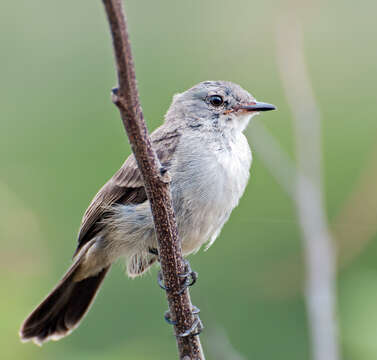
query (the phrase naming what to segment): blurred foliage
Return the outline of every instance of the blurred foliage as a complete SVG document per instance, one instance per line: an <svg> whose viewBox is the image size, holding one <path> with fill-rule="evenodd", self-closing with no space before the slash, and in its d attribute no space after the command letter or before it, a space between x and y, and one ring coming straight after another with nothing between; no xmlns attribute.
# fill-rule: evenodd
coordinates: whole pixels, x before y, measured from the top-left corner
<svg viewBox="0 0 377 360"><path fill-rule="evenodd" d="M57 343L49 343L40 348L30 344L22 345L17 335L21 321L53 286L69 264L82 214L98 189L118 168L130 151L118 113L110 100L110 89L116 84L110 37L101 1L20 0L0 2L0 114L0 199L0 264L2 281L0 340L3 359L169 359L177 358L172 329L163 322L162 315L167 306L164 295L155 283L156 269L136 282L125 278L121 266L114 266L89 314L74 334ZM141 98L149 128L154 129L160 124L174 94L206 79L227 79L241 84L259 99L278 105L280 111L258 117L294 158L291 116L281 84L276 61L275 22L282 12L293 9L302 24L306 58L322 117L324 163L327 203L330 220L337 216L368 162L376 160L375 144L377 136L376 105L377 59L375 14L377 6L372 0L353 1L343 0L309 2L279 1L130 1L126 3ZM250 182L242 201L210 251L191 258L193 268L200 272L200 280L192 290L193 303L200 307L206 328L202 337L208 359L215 359L216 329L227 336L234 349L248 359L304 360L310 358L309 337L303 295L304 272L299 227L292 202L264 167L256 152ZM341 345L344 360L367 360L377 358L377 238L375 234L339 271L338 295ZM366 226L359 221L342 225L354 230Z"/></svg>

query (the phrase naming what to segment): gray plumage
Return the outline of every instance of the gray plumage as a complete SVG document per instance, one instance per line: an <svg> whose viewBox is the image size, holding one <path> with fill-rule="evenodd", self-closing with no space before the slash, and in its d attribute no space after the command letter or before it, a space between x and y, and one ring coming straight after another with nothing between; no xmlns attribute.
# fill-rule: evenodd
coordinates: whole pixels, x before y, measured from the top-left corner
<svg viewBox="0 0 377 360"><path fill-rule="evenodd" d="M162 165L170 172L173 205L184 255L195 252L207 242L206 249L213 243L245 190L252 158L248 143L243 133L251 117L258 112L275 109L271 105L257 102L249 93L236 84L223 81L205 81L181 94L175 95L165 118L165 123L151 134L152 143ZM120 257L126 258L128 276L135 277L146 271L157 259L149 250L157 247L151 211L143 185L143 181L132 154L116 174L105 184L95 197L85 213L79 233L79 244L74 257L74 263L54 290L24 322L20 333L23 340L32 340L39 344L50 339L59 339L74 329L85 314L110 266Z"/></svg>

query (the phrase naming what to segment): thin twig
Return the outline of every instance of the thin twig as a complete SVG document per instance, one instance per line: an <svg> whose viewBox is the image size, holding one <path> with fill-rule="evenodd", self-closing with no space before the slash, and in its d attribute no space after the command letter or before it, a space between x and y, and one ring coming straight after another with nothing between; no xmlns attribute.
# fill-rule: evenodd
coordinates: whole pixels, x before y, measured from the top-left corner
<svg viewBox="0 0 377 360"><path fill-rule="evenodd" d="M262 123L256 122L250 135L259 155L266 166L294 202L303 234L305 254L306 274L306 297L313 354L313 360L339 360L339 348L337 336L338 331L336 319L336 256L333 245L333 240L329 228L323 198L323 193L321 177L321 159L320 114L311 87L311 83L305 65L299 29L294 19L290 18L279 21L277 30L278 62L284 88L294 116L297 160L298 164L294 164L287 154L268 131Z"/></svg>
<svg viewBox="0 0 377 360"><path fill-rule="evenodd" d="M354 188L339 211L332 223L330 228L330 232L337 246L338 258L338 269L348 265L351 262L366 248L377 232L377 214L375 210L377 207L377 193L376 189L377 177L377 145L369 156L368 162L361 174ZM296 202L295 179L300 176L304 176L295 165L292 160L284 149L271 134L261 121L255 121L247 136L251 138L257 154L268 170L276 180L284 191ZM277 267L271 278L277 278L282 272L281 268ZM286 262L290 264L295 264L298 273L300 264L292 258ZM298 287L292 287L290 291L297 291ZM311 181L307 177L305 181Z"/></svg>
<svg viewBox="0 0 377 360"><path fill-rule="evenodd" d="M296 205L303 235L307 271L306 272L306 299L311 333L313 360L339 360L338 330L336 320L336 292L335 288L336 280L336 257L332 240L327 221L327 217L324 205L321 175L321 145L320 116L312 89L303 54L300 28L293 17L289 17L278 23L277 35L278 63L283 84L288 101L292 109L294 123L298 169L296 181Z"/></svg>
<svg viewBox="0 0 377 360"><path fill-rule="evenodd" d="M178 323L174 326L176 335L182 333L191 327L194 321L191 302L187 289L180 295L181 281L178 275L184 273L185 267L183 260L181 246L177 233L177 228L172 205L168 174L162 176L160 172L161 167L150 141L140 105L130 44L128 37L127 26L122 4L122 0L103 0L112 35L116 62L119 88L114 102L118 107L136 159L144 180L147 195L151 206L159 248L159 254L165 287L170 290L166 292L172 318ZM191 360L200 360L204 359L199 336L176 337L180 359Z"/></svg>
<svg viewBox="0 0 377 360"><path fill-rule="evenodd" d="M255 122L249 134L260 158L282 188L291 198L294 203L299 216L300 225L303 231L305 243L305 262L307 267L306 298L311 331L314 360L339 360L338 350L335 302L335 282L336 262L329 231L326 220L321 216L325 216L324 208L321 209L323 215L315 216L320 214L318 207L322 202L318 199L322 196L310 178L304 174L295 165L289 156L261 122ZM280 267L273 277L278 277L281 273ZM305 212L304 214L303 203L307 201ZM302 190L297 189L299 182ZM326 225L326 229L321 229L322 225ZM299 271L299 263L296 270ZM292 264L293 260L288 263Z"/></svg>

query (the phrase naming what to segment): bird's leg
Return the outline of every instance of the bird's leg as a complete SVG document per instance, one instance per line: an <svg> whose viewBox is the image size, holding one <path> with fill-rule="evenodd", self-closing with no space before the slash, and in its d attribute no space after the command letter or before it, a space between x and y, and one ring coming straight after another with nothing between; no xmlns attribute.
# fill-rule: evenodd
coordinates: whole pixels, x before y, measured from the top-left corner
<svg viewBox="0 0 377 360"><path fill-rule="evenodd" d="M157 281L159 285L162 289L166 291L170 291L164 284L163 280L163 276L161 270L159 270L157 274ZM156 256L157 257L157 261L160 262L160 260L158 250L157 248L149 248L148 251L151 254Z"/></svg>
<svg viewBox="0 0 377 360"><path fill-rule="evenodd" d="M160 175L163 176L165 175L168 170L168 168L166 166L162 165L161 166L159 170L160 170Z"/></svg>
<svg viewBox="0 0 377 360"><path fill-rule="evenodd" d="M194 316L194 320L192 326L188 329L182 333L175 335L179 337L195 336L200 334L204 327L202 322L199 317L200 309L195 306L192 307L192 312ZM178 293L181 294L185 291L187 287L194 285L198 277L198 273L192 270L189 262L184 258L185 269L185 273L177 275L184 280L182 286ZM159 285L163 290L168 291L172 291L164 285L162 272L159 269L157 276ZM167 323L171 325L176 325L177 321L172 319L171 315L169 310L164 313L164 318ZM150 253L157 256L159 262L159 254L157 248L149 248Z"/></svg>
<svg viewBox="0 0 377 360"><path fill-rule="evenodd" d="M164 183L169 183L171 182L171 178L168 172L168 167L162 164L161 165L159 171L160 171L161 179Z"/></svg>
<svg viewBox="0 0 377 360"><path fill-rule="evenodd" d="M194 320L192 326L188 329L182 333L175 335L179 337L194 336L199 335L202 331L204 327L202 322L199 316L200 310L198 307L194 306L192 308L192 312L194 316ZM197 272L193 271L188 260L184 259L186 273L177 275L185 280L184 281L182 288L179 293L183 293L187 287L194 285L196 283L198 276Z"/></svg>
<svg viewBox="0 0 377 360"><path fill-rule="evenodd" d="M158 257L159 257L158 249L156 248L149 248L148 250L150 254L152 254Z"/></svg>

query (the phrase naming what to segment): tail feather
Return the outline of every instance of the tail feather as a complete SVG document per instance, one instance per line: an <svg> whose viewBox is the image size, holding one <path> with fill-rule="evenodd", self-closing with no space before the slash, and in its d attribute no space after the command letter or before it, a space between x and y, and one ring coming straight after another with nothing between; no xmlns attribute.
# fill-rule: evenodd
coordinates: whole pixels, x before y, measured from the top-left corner
<svg viewBox="0 0 377 360"><path fill-rule="evenodd" d="M63 278L59 283L39 306L34 310L24 322L21 327L20 334L22 341L27 341L31 340L40 345L49 340L57 340L67 335L76 328L81 320L88 310L93 301L98 290L110 267L109 265L103 269L97 274L79 281L74 280L80 265L79 258L71 267Z"/></svg>

